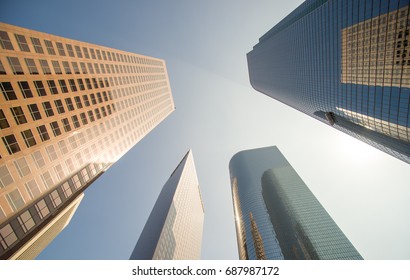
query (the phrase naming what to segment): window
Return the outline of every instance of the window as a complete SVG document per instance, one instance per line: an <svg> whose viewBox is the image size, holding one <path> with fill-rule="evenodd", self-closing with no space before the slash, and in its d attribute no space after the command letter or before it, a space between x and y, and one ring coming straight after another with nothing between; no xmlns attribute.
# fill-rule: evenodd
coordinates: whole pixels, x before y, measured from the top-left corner
<svg viewBox="0 0 410 280"><path fill-rule="evenodd" d="M96 58L95 54L94 49L90 48L90 51L92 59L96 59Z"/></svg>
<svg viewBox="0 0 410 280"><path fill-rule="evenodd" d="M72 66L75 74L80 74L80 69L79 71L78 63L76 62L72 62Z"/></svg>
<svg viewBox="0 0 410 280"><path fill-rule="evenodd" d="M62 74L62 72L59 62L57 61L52 60L52 64L55 72L55 74Z"/></svg>
<svg viewBox="0 0 410 280"><path fill-rule="evenodd" d="M78 58L82 58L83 57L81 52L81 48L78 46L74 46L76 51L77 55Z"/></svg>
<svg viewBox="0 0 410 280"><path fill-rule="evenodd" d="M95 67L96 74L100 74L100 71L98 63L94 63L94 69Z"/></svg>
<svg viewBox="0 0 410 280"><path fill-rule="evenodd" d="M94 74L94 70L92 64L93 63L87 63L88 69L90 74Z"/></svg>
<svg viewBox="0 0 410 280"><path fill-rule="evenodd" d="M61 114L65 113L65 109L64 108L61 100L55 100L54 102L56 107L59 114Z"/></svg>
<svg viewBox="0 0 410 280"><path fill-rule="evenodd" d="M8 224L6 225L0 229L0 244L1 244L3 248L7 248L13 244L17 239L17 237L13 229L10 225L11 224Z"/></svg>
<svg viewBox="0 0 410 280"><path fill-rule="evenodd" d="M14 161L14 164L21 178L22 178L27 175L31 173L31 171L29 167L25 158L23 157Z"/></svg>
<svg viewBox="0 0 410 280"><path fill-rule="evenodd" d="M74 53L73 48L71 44L66 44L67 51L69 56L72 57L74 57Z"/></svg>
<svg viewBox="0 0 410 280"><path fill-rule="evenodd" d="M5 69L0 59L0 75L5 75L6 73Z"/></svg>
<svg viewBox="0 0 410 280"><path fill-rule="evenodd" d="M88 115L91 122L94 122L95 120L94 116L92 111L90 111L92 110L88 111Z"/></svg>
<svg viewBox="0 0 410 280"><path fill-rule="evenodd" d="M4 166L0 166L0 188L3 188L14 182L13 178L10 173L6 165L2 165Z"/></svg>
<svg viewBox="0 0 410 280"><path fill-rule="evenodd" d="M103 102L101 93L99 92L97 92L97 98L99 103L102 103Z"/></svg>
<svg viewBox="0 0 410 280"><path fill-rule="evenodd" d="M6 195L8 201L13 211L16 211L23 207L25 204L24 200L20 193L18 189L16 189Z"/></svg>
<svg viewBox="0 0 410 280"><path fill-rule="evenodd" d="M50 212L44 199L41 199L36 205L35 203L35 208L39 217L42 219L47 216Z"/></svg>
<svg viewBox="0 0 410 280"><path fill-rule="evenodd" d="M67 107L69 111L73 111L74 110L74 106L72 102L71 98L66 98L65 100Z"/></svg>
<svg viewBox="0 0 410 280"><path fill-rule="evenodd" d="M52 42L48 40L44 40L48 54L53 55L55 55L56 54L53 46Z"/></svg>
<svg viewBox="0 0 410 280"><path fill-rule="evenodd" d="M59 83L62 93L67 93L68 91L68 90L65 80L59 80Z"/></svg>
<svg viewBox="0 0 410 280"><path fill-rule="evenodd" d="M27 148L31 148L29 147L36 145L36 142L33 134L31 130L32 129L27 129L29 130L22 131L21 133L27 147Z"/></svg>
<svg viewBox="0 0 410 280"><path fill-rule="evenodd" d="M45 101L47 102L43 102L42 104L47 117L55 116L54 115L54 114L53 110L49 101Z"/></svg>
<svg viewBox="0 0 410 280"><path fill-rule="evenodd" d="M33 96L32 92L28 83L29 82L24 81L20 81L19 83L18 81L18 84L20 88L22 94L24 98L32 98Z"/></svg>
<svg viewBox="0 0 410 280"><path fill-rule="evenodd" d="M62 56L66 56L64 48L62 43L58 42L56 42L57 49L60 55Z"/></svg>
<svg viewBox="0 0 410 280"><path fill-rule="evenodd" d="M72 74L72 72L70 68L69 63L66 61L62 61L63 66L66 74Z"/></svg>
<svg viewBox="0 0 410 280"><path fill-rule="evenodd" d="M45 162L43 157L40 151L34 151L36 152L32 153L32 158L35 163L38 169L39 168L40 168L44 166L45 164Z"/></svg>
<svg viewBox="0 0 410 280"><path fill-rule="evenodd" d="M18 58L16 57L7 57L9 64L12 69L14 74L19 75L23 75L24 73Z"/></svg>
<svg viewBox="0 0 410 280"><path fill-rule="evenodd" d="M25 184L26 189L29 194L32 200L33 199L37 197L41 194L41 192L37 183L35 180L36 179L33 179Z"/></svg>
<svg viewBox="0 0 410 280"><path fill-rule="evenodd" d="M62 164L59 164L54 167L55 172L57 175L58 179L63 180L65 178L65 174L64 170L61 165Z"/></svg>
<svg viewBox="0 0 410 280"><path fill-rule="evenodd" d="M16 139L14 135L15 134L11 134L4 137L2 137L3 142L6 147L7 150L10 155L16 153L20 151L20 148Z"/></svg>
<svg viewBox="0 0 410 280"><path fill-rule="evenodd" d="M59 136L61 133L61 131L57 122L58 121L53 121L55 122L50 123L50 126L53 132L54 136Z"/></svg>
<svg viewBox="0 0 410 280"><path fill-rule="evenodd" d="M7 101L10 100L16 100L17 98L17 97L12 86L10 82L1 82L0 85L1 90L4 96Z"/></svg>
<svg viewBox="0 0 410 280"><path fill-rule="evenodd" d="M87 74L87 69L85 63L81 62L80 61L80 66L83 74Z"/></svg>
<svg viewBox="0 0 410 280"><path fill-rule="evenodd" d="M86 47L83 47L83 50L85 58L89 59L90 58L88 50Z"/></svg>
<svg viewBox="0 0 410 280"><path fill-rule="evenodd" d="M81 120L83 124L84 125L88 124L88 119L87 121L86 114L85 113L81 113L80 116Z"/></svg>
<svg viewBox="0 0 410 280"><path fill-rule="evenodd" d="M81 91L85 90L85 87L82 79L77 79L77 80L80 90L83 90Z"/></svg>
<svg viewBox="0 0 410 280"><path fill-rule="evenodd" d="M23 35L15 34L15 37L21 51L28 52L30 52L30 50L25 37Z"/></svg>
<svg viewBox="0 0 410 280"><path fill-rule="evenodd" d="M61 120L63 124L63 129L64 127L65 132L67 132L71 131L71 126L68 119L66 118L65 118Z"/></svg>
<svg viewBox="0 0 410 280"><path fill-rule="evenodd" d="M67 198L71 196L72 195L72 191L69 184L67 183L69 182L64 182L66 183L62 184L62 189L65 197Z"/></svg>
<svg viewBox="0 0 410 280"><path fill-rule="evenodd" d="M96 79L94 78L92 78L94 88L97 89L98 88L98 84Z"/></svg>
<svg viewBox="0 0 410 280"><path fill-rule="evenodd" d="M101 110L103 117L106 117L107 115L105 107L101 107Z"/></svg>
<svg viewBox="0 0 410 280"><path fill-rule="evenodd" d="M34 84L36 88L37 92L39 96L47 96L46 91L42 82L43 81L34 81Z"/></svg>
<svg viewBox="0 0 410 280"><path fill-rule="evenodd" d="M42 117L37 105L38 104L30 104L28 105L27 105L33 120L35 121L36 120L42 119Z"/></svg>
<svg viewBox="0 0 410 280"><path fill-rule="evenodd" d="M51 70L47 61L47 60L40 59L39 62L40 60L40 64L42 68L43 73L46 74L51 74Z"/></svg>
<svg viewBox="0 0 410 280"><path fill-rule="evenodd" d="M42 54L44 53L40 40L37 38L31 37L31 40L34 47L36 53L40 53Z"/></svg>
<svg viewBox="0 0 410 280"><path fill-rule="evenodd" d="M5 115L2 109L0 109L0 129L4 129L10 127Z"/></svg>
<svg viewBox="0 0 410 280"><path fill-rule="evenodd" d="M79 96L75 96L74 98L76 105L77 109L79 109L83 108L83 104L82 106L81 100Z"/></svg>
<svg viewBox="0 0 410 280"><path fill-rule="evenodd" d="M96 51L97 55L97 57L100 61L102 59L101 55L100 50L97 49Z"/></svg>
<svg viewBox="0 0 410 280"><path fill-rule="evenodd" d="M84 181L85 182L87 182L90 178L86 168L85 168L81 170L81 174ZM78 153L77 155L79 155Z"/></svg>
<svg viewBox="0 0 410 280"><path fill-rule="evenodd" d="M53 145L51 145L46 147L46 151L50 161L53 161L57 159L58 158L57 154Z"/></svg>
<svg viewBox="0 0 410 280"><path fill-rule="evenodd" d="M73 123L75 128L81 127L80 126L80 124L77 116L75 115L71 117Z"/></svg>
<svg viewBox="0 0 410 280"><path fill-rule="evenodd" d="M15 107L11 107L10 109L13 115L17 125L23 124L28 122L21 107L19 106Z"/></svg>
<svg viewBox="0 0 410 280"><path fill-rule="evenodd" d="M35 75L39 74L38 70L35 63L33 59L31 59L25 58L25 61L30 74Z"/></svg>
<svg viewBox="0 0 410 280"><path fill-rule="evenodd" d="M37 127L37 130L40 137L42 141L43 142L44 142L50 139L50 137L48 133L47 129L45 125L40 125L42 126Z"/></svg>
<svg viewBox="0 0 410 280"><path fill-rule="evenodd" d="M34 228L35 223L29 211L27 210L17 217L18 222L19 220L20 225L24 232L26 232L32 228L33 226Z"/></svg>
<svg viewBox="0 0 410 280"><path fill-rule="evenodd" d="M77 89L74 79L69 79L68 81L72 92L76 92L77 90Z"/></svg>
<svg viewBox="0 0 410 280"><path fill-rule="evenodd" d="M58 90L54 81L55 80L48 80L47 83L51 93L51 94L55 95L53 94L58 94Z"/></svg>
<svg viewBox="0 0 410 280"><path fill-rule="evenodd" d="M49 194L50 200L51 198L52 203L55 208L62 203L62 201L60 197L60 195L59 195L57 190L54 190L53 192Z"/></svg>
<svg viewBox="0 0 410 280"><path fill-rule="evenodd" d="M68 149L66 144L65 141L66 140L62 140L58 142L58 145L61 153L64 154L68 153Z"/></svg>
<svg viewBox="0 0 410 280"><path fill-rule="evenodd" d="M86 107L90 106L90 104L89 99L87 95L83 95L83 99L85 106L88 106Z"/></svg>
<svg viewBox="0 0 410 280"><path fill-rule="evenodd" d="M87 89L91 90L92 88L91 82L90 79L86 78L85 81L86 81Z"/></svg>
<svg viewBox="0 0 410 280"><path fill-rule="evenodd" d="M97 104L95 96L96 95L92 93L91 95L90 93L91 102L93 105Z"/></svg>
<svg viewBox="0 0 410 280"><path fill-rule="evenodd" d="M52 188L54 185L54 183L49 171L47 171L43 173L40 177L41 177L45 187L48 189Z"/></svg>
<svg viewBox="0 0 410 280"><path fill-rule="evenodd" d="M96 119L100 119L101 117L101 116L100 112L98 108L94 109L96 117L98 118Z"/></svg>
<svg viewBox="0 0 410 280"><path fill-rule="evenodd" d="M75 136L70 136L68 139L70 144L72 148L73 149L77 148L78 145L76 140Z"/></svg>
<svg viewBox="0 0 410 280"><path fill-rule="evenodd" d="M14 49L11 42L9 37L6 31L0 31L0 44L2 48L3 49L14 50Z"/></svg>

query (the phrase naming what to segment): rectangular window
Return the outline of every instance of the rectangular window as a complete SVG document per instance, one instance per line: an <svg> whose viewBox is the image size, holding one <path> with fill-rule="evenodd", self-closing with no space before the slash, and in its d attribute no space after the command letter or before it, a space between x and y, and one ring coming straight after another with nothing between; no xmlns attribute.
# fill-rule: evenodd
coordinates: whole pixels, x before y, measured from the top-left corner
<svg viewBox="0 0 410 280"><path fill-rule="evenodd" d="M54 136L56 136L56 137L60 135L61 135L61 131L57 122L58 121L53 121L55 122L50 123L50 126L53 132Z"/></svg>
<svg viewBox="0 0 410 280"><path fill-rule="evenodd" d="M78 84L81 91L85 90L85 87L82 79L77 79Z"/></svg>
<svg viewBox="0 0 410 280"><path fill-rule="evenodd" d="M79 109L83 108L83 104L82 106L81 100L79 96L75 96L74 98L76 105L77 109Z"/></svg>
<svg viewBox="0 0 410 280"><path fill-rule="evenodd" d="M30 195L31 199L37 198L41 193L41 192L35 179L33 179L25 184L26 189Z"/></svg>
<svg viewBox="0 0 410 280"><path fill-rule="evenodd" d="M27 175L31 173L31 171L29 167L25 158L23 157L14 161L14 164L21 178L22 178Z"/></svg>
<svg viewBox="0 0 410 280"><path fill-rule="evenodd" d="M91 82L90 79L86 78L85 80L87 87L88 90L91 90L92 88Z"/></svg>
<svg viewBox="0 0 410 280"><path fill-rule="evenodd" d="M51 74L51 70L47 61L47 60L40 59L40 61L39 59L42 70L44 74Z"/></svg>
<svg viewBox="0 0 410 280"><path fill-rule="evenodd" d="M57 49L59 53L59 55L64 56L66 56L64 48L62 43L60 42L56 42Z"/></svg>
<svg viewBox="0 0 410 280"><path fill-rule="evenodd" d="M56 208L62 203L62 199L61 201L60 195L59 195L57 190L56 190L49 194L49 196L50 198L54 207Z"/></svg>
<svg viewBox="0 0 410 280"><path fill-rule="evenodd" d="M0 85L1 90L4 96L4 97L7 101L12 100L16 100L17 98L17 97L12 86L10 82L1 82Z"/></svg>
<svg viewBox="0 0 410 280"><path fill-rule="evenodd" d="M101 117L101 116L100 112L98 108L97 108L95 109L94 110L97 120L98 119L102 118Z"/></svg>
<svg viewBox="0 0 410 280"><path fill-rule="evenodd" d="M51 94L55 95L53 94L58 94L58 90L56 85L54 81L55 80L47 80L47 82L49 89L51 93Z"/></svg>
<svg viewBox="0 0 410 280"><path fill-rule="evenodd" d="M77 55L78 58L82 58L83 56L82 55L81 48L79 46L75 46L75 48Z"/></svg>
<svg viewBox="0 0 410 280"><path fill-rule="evenodd" d="M99 92L95 93L97 94L97 99L99 103L102 103L103 102L101 93Z"/></svg>
<svg viewBox="0 0 410 280"><path fill-rule="evenodd" d="M71 131L71 126L68 119L66 118L65 118L61 120L63 125L63 127L66 133L67 132Z"/></svg>
<svg viewBox="0 0 410 280"><path fill-rule="evenodd" d="M103 74L107 73L106 72L105 69L104 64L100 64L101 72Z"/></svg>
<svg viewBox="0 0 410 280"><path fill-rule="evenodd" d="M69 111L73 111L74 110L74 106L72 102L71 98L66 98L65 100L67 107Z"/></svg>
<svg viewBox="0 0 410 280"><path fill-rule="evenodd" d="M97 57L100 61L102 59L101 55L100 50L97 49L96 51L97 55Z"/></svg>
<svg viewBox="0 0 410 280"><path fill-rule="evenodd" d="M28 46L25 36L17 34L15 34L15 37L21 51L28 52L30 52L29 46Z"/></svg>
<svg viewBox="0 0 410 280"><path fill-rule="evenodd" d="M24 232L26 232L32 228L33 226L34 228L35 223L29 211L25 211L20 215L17 217L17 221L18 219L20 225Z"/></svg>
<svg viewBox="0 0 410 280"><path fill-rule="evenodd" d="M68 93L68 90L65 80L59 80L59 83L62 93Z"/></svg>
<svg viewBox="0 0 410 280"><path fill-rule="evenodd" d="M98 63L94 63L94 69L95 67L96 74L100 74L100 71Z"/></svg>
<svg viewBox="0 0 410 280"><path fill-rule="evenodd" d="M17 125L23 124L28 122L21 107L19 106L15 107L11 107L10 109L12 113Z"/></svg>
<svg viewBox="0 0 410 280"><path fill-rule="evenodd" d="M66 44L67 51L69 56L72 57L74 57L74 53L73 48L71 44Z"/></svg>
<svg viewBox="0 0 410 280"><path fill-rule="evenodd" d="M32 129L27 129L29 130L22 131L21 133L27 147L28 148L32 147L32 146L36 145L36 142L33 134L31 130Z"/></svg>
<svg viewBox="0 0 410 280"><path fill-rule="evenodd" d="M86 107L90 106L90 104L89 99L87 95L83 95L83 100Z"/></svg>
<svg viewBox="0 0 410 280"><path fill-rule="evenodd" d="M87 121L86 114L84 113L80 113L80 117L83 124L84 125L88 124L88 119Z"/></svg>
<svg viewBox="0 0 410 280"><path fill-rule="evenodd" d="M8 201L13 211L16 211L22 208L25 204L25 202L18 189L16 189L6 195Z"/></svg>
<svg viewBox="0 0 410 280"><path fill-rule="evenodd" d="M94 78L92 78L94 88L97 89L98 88L98 84L96 79Z"/></svg>
<svg viewBox="0 0 410 280"><path fill-rule="evenodd" d="M90 58L88 50L86 47L83 47L83 50L85 58L89 59Z"/></svg>
<svg viewBox="0 0 410 280"><path fill-rule="evenodd" d="M32 98L33 96L32 92L28 83L29 82L23 81L19 81L21 82L18 82L19 87L22 94L24 98Z"/></svg>
<svg viewBox="0 0 410 280"><path fill-rule="evenodd" d="M34 47L36 53L40 53L42 54L44 53L43 48L39 39L37 38L31 37L31 40Z"/></svg>
<svg viewBox="0 0 410 280"><path fill-rule="evenodd" d="M90 94L91 103L94 105L97 104L95 96L95 94L91 93L93 94Z"/></svg>
<svg viewBox="0 0 410 280"><path fill-rule="evenodd" d="M55 74L62 74L62 70L58 61L56 61L52 60L52 64L55 72Z"/></svg>
<svg viewBox="0 0 410 280"><path fill-rule="evenodd" d="M50 210L48 208L47 203L46 205L44 198L37 203L35 204L35 208L39 217L42 219L46 217L50 212Z"/></svg>
<svg viewBox="0 0 410 280"><path fill-rule="evenodd" d="M62 154L64 154L68 153L68 149L66 144L65 141L66 140L62 140L58 142L58 145L60 150Z"/></svg>
<svg viewBox="0 0 410 280"><path fill-rule="evenodd" d="M52 42L48 40L44 40L46 48L48 52L48 54L53 55L55 55L56 54L53 46Z"/></svg>
<svg viewBox="0 0 410 280"><path fill-rule="evenodd" d="M90 51L92 59L96 59L96 58L95 54L94 49L90 48Z"/></svg>
<svg viewBox="0 0 410 280"><path fill-rule="evenodd" d="M4 137L2 137L3 142L9 154L11 155L20 151L21 150L15 137L13 134L11 134Z"/></svg>
<svg viewBox="0 0 410 280"><path fill-rule="evenodd" d="M90 74L94 74L94 70L92 64L93 63L87 63L88 69Z"/></svg>
<svg viewBox="0 0 410 280"><path fill-rule="evenodd" d="M51 145L46 147L46 151L50 161L53 161L57 159L58 158L57 154L53 145Z"/></svg>
<svg viewBox="0 0 410 280"><path fill-rule="evenodd" d="M20 63L18 58L16 57L7 57L9 64L14 74L19 75L23 75L24 73L23 69Z"/></svg>
<svg viewBox="0 0 410 280"><path fill-rule="evenodd" d="M42 117L38 107L37 104L30 104L28 105L27 105L33 120L35 121L38 120L42 119Z"/></svg>
<svg viewBox="0 0 410 280"><path fill-rule="evenodd" d="M72 195L72 191L69 184L67 183L69 182L64 182L66 183L62 184L62 189L65 197L68 198Z"/></svg>
<svg viewBox="0 0 410 280"><path fill-rule="evenodd" d="M88 115L91 122L94 122L95 120L94 116L92 111L88 111Z"/></svg>
<svg viewBox="0 0 410 280"><path fill-rule="evenodd" d="M102 55L104 60L107 60L106 53L103 49L102 51Z"/></svg>
<svg viewBox="0 0 410 280"><path fill-rule="evenodd" d="M77 90L76 83L75 85L75 80L73 79L69 79L68 81L72 92L76 92Z"/></svg>
<svg viewBox="0 0 410 280"><path fill-rule="evenodd" d="M63 167L62 168L61 164L59 164L54 167L54 168L56 175L57 173L58 179L63 180L65 177L65 173Z"/></svg>
<svg viewBox="0 0 410 280"><path fill-rule="evenodd" d="M42 104L47 117L55 116L54 115L54 114L53 110L49 101L45 101L47 102L43 102Z"/></svg>
<svg viewBox="0 0 410 280"><path fill-rule="evenodd" d="M56 107L59 114L61 114L65 113L65 109L64 108L61 100L55 100L54 102Z"/></svg>
<svg viewBox="0 0 410 280"><path fill-rule="evenodd" d="M4 166L0 166L0 189L3 188L4 188L14 182L14 180L9 171L6 165L2 165Z"/></svg>
<svg viewBox="0 0 410 280"><path fill-rule="evenodd" d="M10 126L2 109L0 109L0 129L4 129L10 127Z"/></svg>
<svg viewBox="0 0 410 280"><path fill-rule="evenodd" d="M7 33L8 32L2 31L0 31L0 44L2 48L2 49L13 50L14 50L13 46Z"/></svg>
<svg viewBox="0 0 410 280"><path fill-rule="evenodd" d="M36 152L32 153L32 158L35 163L38 169L39 168L40 168L44 166L45 164L45 162L43 157L40 151L34 151Z"/></svg>
<svg viewBox="0 0 410 280"><path fill-rule="evenodd" d="M53 187L54 187L54 182L51 176L49 171L47 171L42 174L41 175L42 180L44 185L47 189L49 189Z"/></svg>
<svg viewBox="0 0 410 280"><path fill-rule="evenodd" d="M76 62L72 62L72 64L73 70L75 74L80 74L80 69L79 71L78 63Z"/></svg>
<svg viewBox="0 0 410 280"><path fill-rule="evenodd" d="M80 62L80 66L83 74L87 74L87 70L86 66L84 62Z"/></svg>
<svg viewBox="0 0 410 280"><path fill-rule="evenodd" d="M77 116L75 115L71 117L73 123L75 128L79 128L80 126L80 124Z"/></svg>
<svg viewBox="0 0 410 280"><path fill-rule="evenodd" d="M101 107L102 116L104 117L108 116L107 115L105 107Z"/></svg>
<svg viewBox="0 0 410 280"><path fill-rule="evenodd" d="M42 141L43 142L44 142L50 139L50 138L49 134L45 125L42 125L38 127L37 126L37 130L40 137Z"/></svg>
<svg viewBox="0 0 410 280"><path fill-rule="evenodd" d="M34 81L34 84L36 88L37 92L39 96L46 96L47 94L44 86L42 82L43 81Z"/></svg>
<svg viewBox="0 0 410 280"><path fill-rule="evenodd" d="M72 72L70 68L69 63L66 61L62 61L63 67L65 71L66 74L72 74Z"/></svg>
<svg viewBox="0 0 410 280"><path fill-rule="evenodd" d="M77 148L78 145L76 140L74 136L70 136L68 139L70 144L72 148L73 149Z"/></svg>
<svg viewBox="0 0 410 280"><path fill-rule="evenodd" d="M36 66L34 59L25 58L25 61L30 74L35 75L39 74L39 72Z"/></svg>

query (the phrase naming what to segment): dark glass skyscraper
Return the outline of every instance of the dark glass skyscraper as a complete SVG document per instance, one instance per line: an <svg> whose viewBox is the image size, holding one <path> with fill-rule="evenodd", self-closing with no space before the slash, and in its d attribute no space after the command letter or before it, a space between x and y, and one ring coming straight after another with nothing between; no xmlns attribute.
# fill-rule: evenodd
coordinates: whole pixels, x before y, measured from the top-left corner
<svg viewBox="0 0 410 280"><path fill-rule="evenodd" d="M285 158L281 153L276 146L242 151L233 156L229 165L231 181L238 246L239 255L240 259L358 259L362 259L361 256Z"/></svg>
<svg viewBox="0 0 410 280"><path fill-rule="evenodd" d="M409 98L410 94L410 58L409 35L410 23L409 0L307 0L259 39L259 43L247 54L250 80L255 89L277 100L328 124L410 164Z"/></svg>

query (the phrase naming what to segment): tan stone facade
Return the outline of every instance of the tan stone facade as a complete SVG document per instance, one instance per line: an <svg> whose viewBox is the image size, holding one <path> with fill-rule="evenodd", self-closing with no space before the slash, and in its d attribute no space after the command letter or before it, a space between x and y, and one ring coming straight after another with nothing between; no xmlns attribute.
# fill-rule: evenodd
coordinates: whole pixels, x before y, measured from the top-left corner
<svg viewBox="0 0 410 280"><path fill-rule="evenodd" d="M163 60L38 32L6 24L0 23L0 242L0 256L6 252L50 215L68 203L86 186L123 155L175 109L165 64ZM10 228L3 229L10 224L17 239L11 238ZM24 211L25 217L19 217Z"/></svg>

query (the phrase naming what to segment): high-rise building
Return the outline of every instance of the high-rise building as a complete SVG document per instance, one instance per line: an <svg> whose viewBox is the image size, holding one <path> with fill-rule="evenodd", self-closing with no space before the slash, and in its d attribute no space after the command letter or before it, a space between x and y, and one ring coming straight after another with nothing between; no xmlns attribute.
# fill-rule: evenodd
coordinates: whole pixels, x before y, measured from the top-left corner
<svg viewBox="0 0 410 280"><path fill-rule="evenodd" d="M288 260L299 259L362 259L362 257L292 167L276 146L242 151L234 155L229 164L236 229L239 257L241 259L284 259Z"/></svg>
<svg viewBox="0 0 410 280"><path fill-rule="evenodd" d="M54 220L69 208L73 209L72 204L91 183L171 113L175 110L165 64L163 60L34 31L0 22L0 210L0 259L29 257L21 250L39 238L38 234L55 223L62 223ZM44 241L36 244L37 254L41 251L38 244L47 245Z"/></svg>
<svg viewBox="0 0 410 280"><path fill-rule="evenodd" d="M250 82L255 89L279 101L328 124L377 148L410 164L410 55L409 36L410 24L409 1L392 0L388 1L370 0L361 1L325 0L307 0L259 39L259 43L247 54Z"/></svg>
<svg viewBox="0 0 410 280"><path fill-rule="evenodd" d="M184 157L173 172L168 180L163 187L159 196L147 221L130 258L132 260L194 260L200 258L204 217L204 209L194 162L191 149Z"/></svg>

